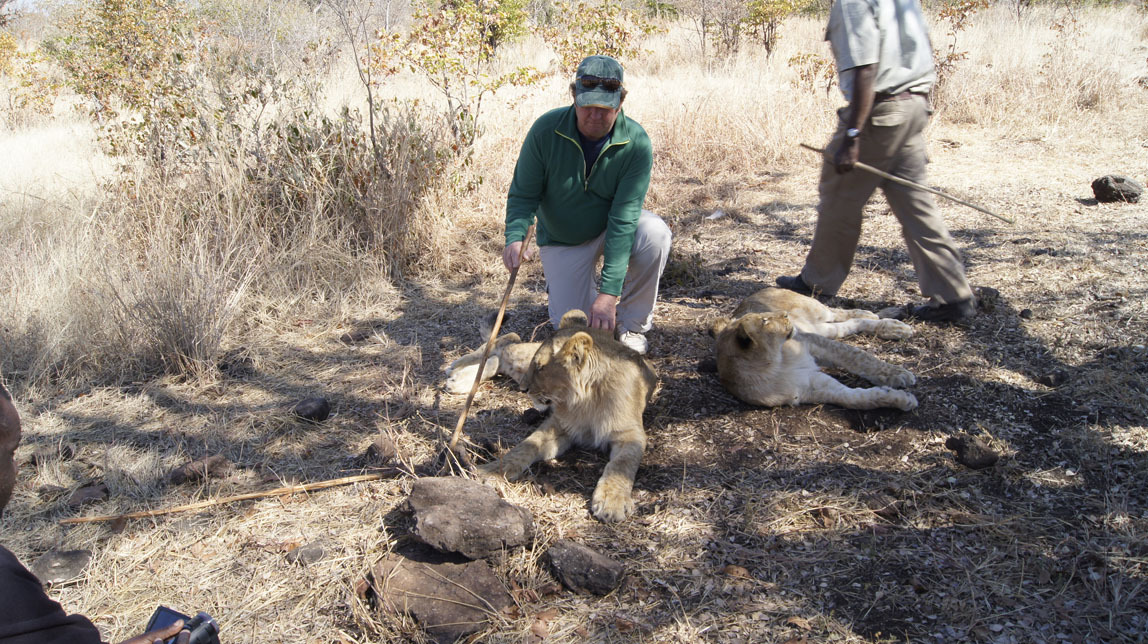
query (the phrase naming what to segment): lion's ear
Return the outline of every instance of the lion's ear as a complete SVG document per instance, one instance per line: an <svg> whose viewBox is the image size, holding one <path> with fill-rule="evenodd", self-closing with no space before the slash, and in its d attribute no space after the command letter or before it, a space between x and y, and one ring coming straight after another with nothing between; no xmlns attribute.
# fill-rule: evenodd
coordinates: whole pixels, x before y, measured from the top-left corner
<svg viewBox="0 0 1148 644"><path fill-rule="evenodd" d="M587 332L578 332L566 341L559 353L559 357L567 362L580 366L584 365L587 360L594 345L592 337Z"/></svg>
<svg viewBox="0 0 1148 644"><path fill-rule="evenodd" d="M573 309L564 314L560 320L559 326L559 330L574 327L588 327L589 323L586 314L582 311L577 309Z"/></svg>
<svg viewBox="0 0 1148 644"><path fill-rule="evenodd" d="M721 334L726 329L730 323L730 319L726 317L721 317L713 322L710 329L710 335L715 338Z"/></svg>
<svg viewBox="0 0 1148 644"><path fill-rule="evenodd" d="M746 350L750 349L755 345L756 341L747 328L747 324L743 322L744 323L738 325L735 338L738 345L741 349Z"/></svg>

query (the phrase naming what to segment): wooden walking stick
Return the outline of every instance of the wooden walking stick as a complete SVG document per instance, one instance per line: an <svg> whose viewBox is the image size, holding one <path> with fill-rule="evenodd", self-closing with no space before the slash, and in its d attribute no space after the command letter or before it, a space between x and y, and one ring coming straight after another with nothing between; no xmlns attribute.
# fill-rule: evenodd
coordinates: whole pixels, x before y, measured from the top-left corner
<svg viewBox="0 0 1148 644"><path fill-rule="evenodd" d="M478 365L475 380L469 392L448 446L448 454L458 459L456 447L478 388L482 381L486 363L490 353L496 341L508 305L509 297L513 287L535 229L535 224L531 224L527 231L526 236L519 250L518 265L511 269L506 287L489 337ZM469 459L464 448L461 457L462 464L469 470L470 464Z"/></svg>
<svg viewBox="0 0 1148 644"><path fill-rule="evenodd" d="M922 190L977 210L1013 225L1015 221L975 204L960 199L928 186L899 177L883 171L872 166L858 161L854 163L855 167L907 187ZM801 142L800 146L825 155L825 150Z"/></svg>

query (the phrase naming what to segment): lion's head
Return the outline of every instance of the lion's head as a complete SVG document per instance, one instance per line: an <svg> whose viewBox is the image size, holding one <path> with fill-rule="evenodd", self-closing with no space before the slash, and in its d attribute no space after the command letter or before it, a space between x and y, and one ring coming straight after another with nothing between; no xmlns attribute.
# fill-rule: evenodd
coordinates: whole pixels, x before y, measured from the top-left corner
<svg viewBox="0 0 1148 644"><path fill-rule="evenodd" d="M523 387L537 402L558 403L569 403L586 393L586 379L591 367L594 341L590 334L584 331L578 331L572 334L560 334L548 342L544 342L532 359L531 366L524 379Z"/></svg>
<svg viewBox="0 0 1148 644"><path fill-rule="evenodd" d="M786 312L773 312L771 313L750 313L734 320L720 318L713 323L712 332L716 339L716 348L720 372L723 359L750 359L759 363L772 361L786 340L792 338L795 333L795 329Z"/></svg>

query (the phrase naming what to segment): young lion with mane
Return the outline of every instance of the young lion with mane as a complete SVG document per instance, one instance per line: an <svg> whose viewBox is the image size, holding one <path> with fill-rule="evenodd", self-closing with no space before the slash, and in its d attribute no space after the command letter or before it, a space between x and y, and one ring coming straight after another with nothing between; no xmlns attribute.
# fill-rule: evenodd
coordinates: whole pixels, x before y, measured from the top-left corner
<svg viewBox="0 0 1148 644"><path fill-rule="evenodd" d="M559 332L550 340L540 343L520 384L536 401L550 405L552 412L539 429L499 458L481 467L480 471L488 475L502 475L509 479L516 478L537 461L556 458L575 444L596 448L610 447L610 458L592 496L591 512L602 521L619 521L633 513L632 486L646 443L642 415L656 388L658 377L649 362L636 352L617 341L609 331L588 328L585 313L575 310L562 316Z"/></svg>

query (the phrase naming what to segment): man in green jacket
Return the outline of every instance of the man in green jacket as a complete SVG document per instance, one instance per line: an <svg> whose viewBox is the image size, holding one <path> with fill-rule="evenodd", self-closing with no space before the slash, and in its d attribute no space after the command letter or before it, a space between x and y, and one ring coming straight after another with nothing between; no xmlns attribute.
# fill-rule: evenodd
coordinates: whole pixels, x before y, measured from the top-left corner
<svg viewBox="0 0 1148 644"><path fill-rule="evenodd" d="M620 109L626 95L621 64L609 56L591 56L580 62L572 88L573 105L545 112L530 129L522 147L508 195L503 261L509 271L518 266L520 250L531 222L537 218L537 243L548 288L550 321L556 328L563 314L576 308L585 311L592 327L613 330L620 341L643 355L648 350L645 335L651 328L659 281L669 255L672 235L662 218L642 208L651 177L652 147L645 130ZM600 279L595 274L598 258L603 258Z"/></svg>

